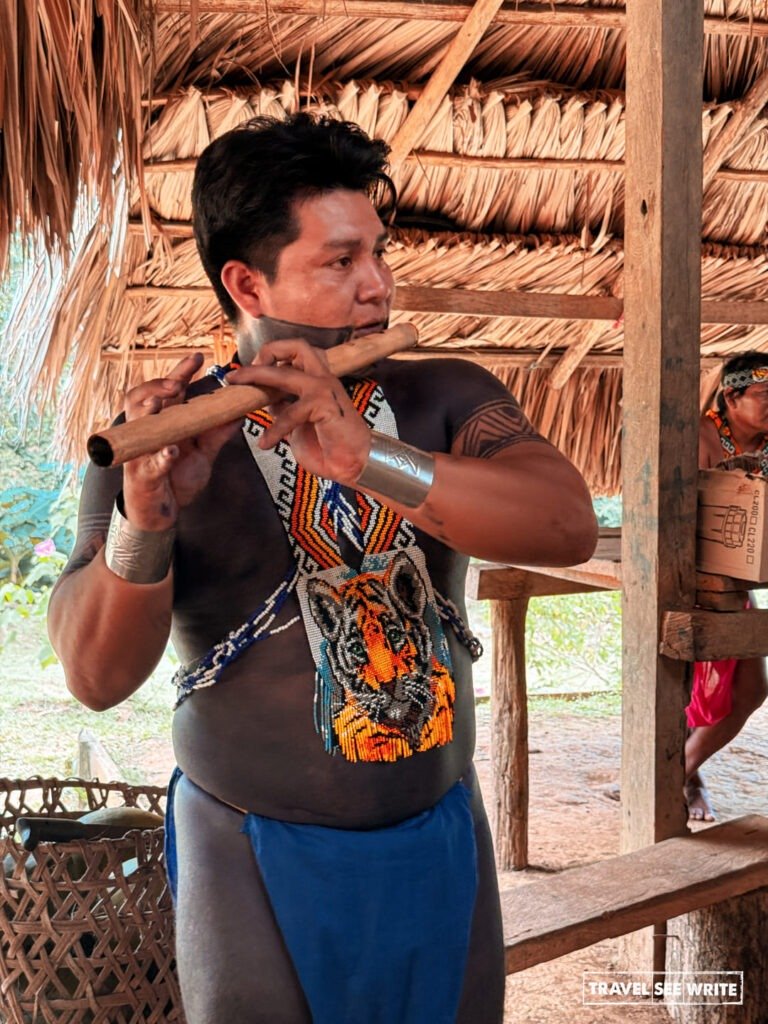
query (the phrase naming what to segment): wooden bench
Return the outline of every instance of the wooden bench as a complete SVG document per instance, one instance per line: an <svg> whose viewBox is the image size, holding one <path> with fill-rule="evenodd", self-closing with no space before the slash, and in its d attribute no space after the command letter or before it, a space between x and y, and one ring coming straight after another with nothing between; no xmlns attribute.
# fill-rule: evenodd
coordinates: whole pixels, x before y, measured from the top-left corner
<svg viewBox="0 0 768 1024"><path fill-rule="evenodd" d="M559 875L511 889L501 893L507 973L514 973L606 939L617 937L757 889L768 887L768 817L749 815L682 837L669 839L637 851L566 871Z"/></svg>
<svg viewBox="0 0 768 1024"><path fill-rule="evenodd" d="M492 712L492 762L493 766L495 841L499 869L524 869L528 864L528 807L527 688L525 662L525 623L529 599L622 589L621 530L602 527L594 557L581 565L566 567L532 567L473 562L469 569L466 592L469 598L490 601L494 649L491 692ZM768 583L759 584L708 574L696 573L697 608L684 611L667 611L663 618L660 651L669 657L687 660L706 660L730 656L751 657L768 653L768 611L743 611L747 589L768 589Z"/></svg>

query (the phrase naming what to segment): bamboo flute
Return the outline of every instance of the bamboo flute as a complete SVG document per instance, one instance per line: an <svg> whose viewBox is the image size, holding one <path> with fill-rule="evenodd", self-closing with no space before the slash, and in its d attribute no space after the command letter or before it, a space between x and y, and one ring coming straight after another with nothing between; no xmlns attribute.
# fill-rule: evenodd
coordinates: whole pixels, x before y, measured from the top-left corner
<svg viewBox="0 0 768 1024"><path fill-rule="evenodd" d="M158 451L164 447L195 436L209 429L233 421L285 395L277 390L244 385L231 385L206 395L200 395L182 404L167 406L158 413L116 425L90 436L87 443L88 454L96 465L103 468L114 467L139 456ZM417 343L418 333L414 325L404 322L378 334L371 334L326 350L331 372L340 376L361 370L380 359L412 347Z"/></svg>

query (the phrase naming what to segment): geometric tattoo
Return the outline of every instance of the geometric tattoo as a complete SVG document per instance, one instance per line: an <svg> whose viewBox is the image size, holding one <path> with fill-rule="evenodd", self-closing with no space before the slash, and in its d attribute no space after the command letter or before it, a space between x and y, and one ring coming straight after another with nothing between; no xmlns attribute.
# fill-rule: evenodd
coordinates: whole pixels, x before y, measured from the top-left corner
<svg viewBox="0 0 768 1024"><path fill-rule="evenodd" d="M541 441L545 440L533 427L515 400L511 398L491 401L479 407L457 432L451 449L454 454L465 455L480 458L490 458L505 448L523 441Z"/></svg>

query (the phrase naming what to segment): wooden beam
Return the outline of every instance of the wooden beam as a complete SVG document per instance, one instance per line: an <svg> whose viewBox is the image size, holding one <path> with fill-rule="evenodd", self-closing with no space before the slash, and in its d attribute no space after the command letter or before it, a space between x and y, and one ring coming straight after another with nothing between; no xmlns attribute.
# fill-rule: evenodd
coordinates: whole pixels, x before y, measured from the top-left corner
<svg viewBox="0 0 768 1024"><path fill-rule="evenodd" d="M389 155L389 164L393 174L397 174L402 162L410 152L439 107L462 68L491 23L502 4L502 0L476 0L465 21L451 42L423 90L422 94L409 112L392 140Z"/></svg>
<svg viewBox="0 0 768 1024"><path fill-rule="evenodd" d="M405 163L414 165L470 169L496 170L501 172L540 171L594 174L598 173L624 174L626 163L622 160L609 160L582 158L477 156L427 150L416 150L405 156ZM717 167L713 174L714 179L744 183L768 184L768 170L743 168ZM145 162L144 169L147 174L186 172L194 172L198 157L185 158L149 160Z"/></svg>
<svg viewBox="0 0 768 1024"><path fill-rule="evenodd" d="M598 321L616 322L623 315L624 301L618 297L518 291L498 291L424 287L403 285L396 289L393 309L400 311L495 317ZM761 300L704 300L701 304L701 323L737 324L748 325L768 324L768 303ZM215 294L209 286L127 285L126 296L131 299L168 300L188 299L215 303Z"/></svg>
<svg viewBox="0 0 768 1024"><path fill-rule="evenodd" d="M530 317L547 319L616 320L621 316L623 304L621 299L611 297L522 292L488 291L473 291L461 289L401 286L396 289L393 309L411 312L427 312L500 317ZM215 294L209 286L184 286L128 285L125 296L132 299L188 299L215 302ZM762 304L755 303L756 308Z"/></svg>
<svg viewBox="0 0 768 1024"><path fill-rule="evenodd" d="M557 364L552 370L547 383L552 390L560 390L564 388L572 376L582 364L585 357L602 337L606 329L604 324L600 322L593 322L588 325L579 339L578 335L561 357Z"/></svg>
<svg viewBox="0 0 768 1024"><path fill-rule="evenodd" d="M391 19L407 21L429 21L464 22L471 8L468 3L447 4L421 0L269 0L268 12L272 15L297 15L322 18L341 17L348 19ZM621 30L625 28L626 17L624 8L585 7L545 2L520 2L510 0L496 14L493 23L498 24L564 29L569 28L585 30ZM768 36L768 21L759 18L707 15L704 20L704 29L708 34L760 38ZM254 0L198 0L198 14L254 15ZM157 13L178 15L182 10L181 0L155 0L154 9Z"/></svg>
<svg viewBox="0 0 768 1024"><path fill-rule="evenodd" d="M493 601L491 607L491 622L493 645L491 696L491 758L493 765L494 805L491 817L494 824L494 846L499 870L522 870L528 866L528 719L525 656L525 627L528 599L523 597L513 600Z"/></svg>
<svg viewBox="0 0 768 1024"><path fill-rule="evenodd" d="M165 234L171 237L178 238L193 238L193 229L191 221L186 221L166 220L159 218L153 218L151 225L152 230L157 234ZM128 223L128 233L132 235L143 235L143 224L140 218L136 217L131 217Z"/></svg>
<svg viewBox="0 0 768 1024"><path fill-rule="evenodd" d="M668 611L663 617L661 633L661 652L668 658L683 661L708 661L729 658L747 658L768 656L768 610L753 609L744 611L724 612L694 609L690 611Z"/></svg>
<svg viewBox="0 0 768 1024"><path fill-rule="evenodd" d="M732 113L724 127L705 151L703 161L703 190L706 191L714 180L718 171L735 149L743 140L749 128L760 114L768 99L768 69L764 69L741 100L734 104Z"/></svg>
<svg viewBox="0 0 768 1024"><path fill-rule="evenodd" d="M540 351L528 349L512 349L499 346L478 346L455 348L447 344L443 346L425 346L397 354L394 358L408 360L463 358L485 366L500 368L524 368L532 372L554 366L563 350L553 349L543 358ZM137 360L171 359L202 351L206 358L213 356L213 349L210 345L190 346L160 345L147 347L140 341L131 348L130 358ZM622 356L616 353L594 353L585 357L581 366L591 369L620 369L622 365ZM125 357L122 351L106 350L101 353L102 360L119 361ZM234 337L225 333L225 342L233 343ZM722 364L722 359L712 359L718 367Z"/></svg>
<svg viewBox="0 0 768 1024"><path fill-rule="evenodd" d="M558 875L503 891L502 902L507 973L516 972L596 943L640 929L660 919L670 919L768 885L768 818L751 814L684 837L670 839L625 855L563 872ZM644 968L636 963L630 969L636 972Z"/></svg>
<svg viewBox="0 0 768 1024"><path fill-rule="evenodd" d="M581 158L526 158L475 156L450 152L419 150L410 153L404 158L405 162L413 165L508 171L524 171L537 170L554 171L604 172L624 174L624 161ZM183 158L147 160L144 164L145 173L150 174L184 172L194 172L198 157Z"/></svg>
<svg viewBox="0 0 768 1024"><path fill-rule="evenodd" d="M441 313L498 317L528 317L548 319L583 320L609 320L615 323L621 316L624 305L621 299L609 296L592 296L526 292L522 291L497 291L423 287L402 285L396 288L393 308L410 312Z"/></svg>
<svg viewBox="0 0 768 1024"><path fill-rule="evenodd" d="M381 18L408 21L420 20L452 22L465 22L474 6L467 3L452 4L435 3L430 0L343 0L269 0L268 14L273 15L298 15L307 17L359 19ZM569 5L545 2L523 2L511 1L494 16L494 23L527 26L592 29L621 29L624 23L624 10L609 8L575 8ZM253 0L198 0L199 14L254 14L255 10L263 17L263 8L254 8ZM158 14L180 14L180 0L155 0L154 9Z"/></svg>
<svg viewBox="0 0 768 1024"><path fill-rule="evenodd" d="M701 107L703 87L703 0L633 0L627 9L626 210L622 476L624 517L622 532L623 613L622 802L622 851L627 852L686 832L687 817L682 796L687 688L686 666L658 656L663 612L671 607L692 607L695 597L695 536L697 488L697 445L701 302ZM664 970L663 928L655 935L647 931L625 940L620 957L637 969Z"/></svg>
<svg viewBox="0 0 768 1024"><path fill-rule="evenodd" d="M545 596L564 596L583 593L599 592L605 588L574 581L558 579L532 570L527 570L517 567L497 565L486 563L474 563L469 566L466 583L466 596L476 600L502 601Z"/></svg>

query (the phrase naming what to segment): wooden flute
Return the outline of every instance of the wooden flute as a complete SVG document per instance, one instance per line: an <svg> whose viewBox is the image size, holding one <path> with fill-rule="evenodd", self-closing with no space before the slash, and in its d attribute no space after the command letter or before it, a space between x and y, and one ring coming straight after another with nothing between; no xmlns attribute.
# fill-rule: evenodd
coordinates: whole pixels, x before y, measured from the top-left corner
<svg viewBox="0 0 768 1024"><path fill-rule="evenodd" d="M201 395L181 404L167 406L158 413L116 425L90 436L87 442L88 455L97 466L105 468L118 466L136 457L158 451L164 447L198 435L209 429L231 422L284 396L278 389L241 385L231 385L206 395ZM415 326L404 322L377 334L371 334L326 350L330 370L338 377L361 370L380 359L415 346L419 336Z"/></svg>

